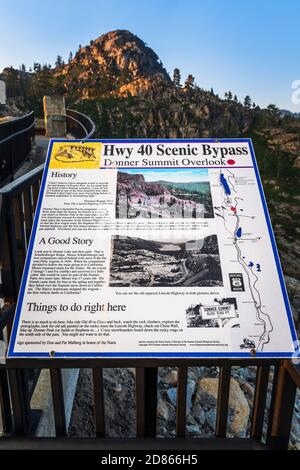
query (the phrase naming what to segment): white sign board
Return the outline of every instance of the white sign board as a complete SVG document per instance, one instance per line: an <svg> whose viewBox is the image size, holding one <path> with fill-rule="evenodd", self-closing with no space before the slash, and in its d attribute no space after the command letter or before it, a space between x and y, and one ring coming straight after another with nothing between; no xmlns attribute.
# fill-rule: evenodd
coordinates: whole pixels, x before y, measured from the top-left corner
<svg viewBox="0 0 300 470"><path fill-rule="evenodd" d="M277 251L251 141L247 139L221 140L108 140L88 142L53 140L50 145L18 301L8 354L8 358L23 357L161 357L291 357L298 352L298 344Z"/></svg>

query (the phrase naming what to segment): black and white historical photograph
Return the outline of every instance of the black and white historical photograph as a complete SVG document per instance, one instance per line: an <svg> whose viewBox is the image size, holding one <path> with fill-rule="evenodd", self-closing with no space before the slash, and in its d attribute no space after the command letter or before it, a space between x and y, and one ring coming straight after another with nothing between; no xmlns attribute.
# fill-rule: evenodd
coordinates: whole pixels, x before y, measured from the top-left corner
<svg viewBox="0 0 300 470"><path fill-rule="evenodd" d="M187 327L212 328L221 328L225 326L230 327L239 327L240 325L236 298L230 298L215 299L211 305L206 305L199 303L188 307L186 311Z"/></svg>
<svg viewBox="0 0 300 470"><path fill-rule="evenodd" d="M117 177L116 212L116 218L213 218L213 209L209 177L207 169L169 169L139 169L119 170Z"/></svg>
<svg viewBox="0 0 300 470"><path fill-rule="evenodd" d="M119 236L113 236L111 240L112 245L111 252L110 275L109 286L114 287L190 287L222 286L223 284L218 245L216 234L201 239L191 240L147 240L135 237Z"/></svg>

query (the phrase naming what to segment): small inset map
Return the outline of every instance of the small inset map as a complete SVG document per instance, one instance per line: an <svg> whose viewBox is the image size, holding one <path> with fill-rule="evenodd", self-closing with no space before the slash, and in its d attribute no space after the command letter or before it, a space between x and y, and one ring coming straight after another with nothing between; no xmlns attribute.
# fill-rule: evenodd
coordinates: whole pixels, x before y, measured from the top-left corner
<svg viewBox="0 0 300 470"><path fill-rule="evenodd" d="M216 218L222 222L227 235L227 242L232 245L232 252L233 258L241 272L239 273L229 273L230 284L232 292L244 292L246 288L250 295L248 312L255 321L255 328L257 337L256 344L257 351L263 351L265 346L270 343L273 330L273 324L271 318L271 313L265 304L264 297L264 293L262 289L260 280L263 269L260 259L256 259L255 254L260 252L259 246L261 242L261 235L258 231L260 226L256 223L254 212L247 209L248 205L243 190L249 183L247 177L227 169L222 169L218 176L220 191L219 202L214 206ZM245 337L241 343L241 349L249 349L253 342Z"/></svg>

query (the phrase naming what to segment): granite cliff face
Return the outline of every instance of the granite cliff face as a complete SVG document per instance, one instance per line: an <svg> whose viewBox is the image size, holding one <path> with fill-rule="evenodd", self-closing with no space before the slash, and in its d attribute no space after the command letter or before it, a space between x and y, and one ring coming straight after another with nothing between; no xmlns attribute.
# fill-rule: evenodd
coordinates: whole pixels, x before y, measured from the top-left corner
<svg viewBox="0 0 300 470"><path fill-rule="evenodd" d="M118 171L118 191L126 193L132 197L134 195L140 197L152 196L155 195L170 194L168 188L160 184L154 183L147 183L144 178L143 174L129 174L124 172Z"/></svg>
<svg viewBox="0 0 300 470"><path fill-rule="evenodd" d="M85 98L90 98L104 93L127 94L136 95L150 88L152 82L160 82L171 83L170 78L154 51L139 38L127 30L116 30L103 35L96 39L91 41L90 45L79 48L74 57L67 65L57 67L54 72L56 77L61 79L63 85L68 93L78 93Z"/></svg>
<svg viewBox="0 0 300 470"><path fill-rule="evenodd" d="M24 109L35 109L37 113L42 115L42 99L45 94L65 94L67 101L71 106L81 108L83 112L92 117L97 125L100 137L136 137L179 138L237 136L249 129L258 111L257 108L244 107L234 99L222 100L212 91L207 91L195 85L193 76L189 75L183 85L171 79L155 52L139 38L127 30L116 30L103 35L84 47L80 46L74 56L70 56L68 63L64 63L61 58L54 68L45 64L34 63L34 70L30 72L8 68L4 70L9 98L15 100L20 98Z"/></svg>
<svg viewBox="0 0 300 470"><path fill-rule="evenodd" d="M103 99L94 105L90 101L89 106L93 108L94 116L101 129L103 137L125 137L154 138L186 138L239 136L250 128L258 111L254 109L247 109L240 104L223 100L207 91L196 88L189 90L182 88L176 88L171 85L155 81L149 82L149 88L145 89L138 97L131 96L115 99ZM79 108L83 110L87 109L88 103L81 101Z"/></svg>
<svg viewBox="0 0 300 470"><path fill-rule="evenodd" d="M164 137L168 138L203 137L218 135L238 135L247 130L253 121L257 110L246 108L233 100L222 100L212 92L208 92L198 87L191 81L181 86L172 81L155 52L138 37L126 30L116 30L103 35L85 47L80 47L68 64L57 66L53 72L58 85L76 105L90 108L101 131L101 136L119 137Z"/></svg>
<svg viewBox="0 0 300 470"><path fill-rule="evenodd" d="M300 168L300 119L294 119L286 126L281 126L267 127L262 129L259 133L261 135L267 140L269 148L275 151L279 149L284 151L295 157L293 165L296 168Z"/></svg>

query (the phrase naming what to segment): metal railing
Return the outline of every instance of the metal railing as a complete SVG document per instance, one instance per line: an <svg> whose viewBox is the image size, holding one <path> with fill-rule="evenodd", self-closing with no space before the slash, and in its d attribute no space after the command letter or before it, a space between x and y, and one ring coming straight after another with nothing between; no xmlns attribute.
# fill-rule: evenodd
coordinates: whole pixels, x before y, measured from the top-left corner
<svg viewBox="0 0 300 470"><path fill-rule="evenodd" d="M34 137L34 127L35 119L34 112L30 112L29 114L0 124L0 184L4 183L9 179L13 179L13 176L16 170L24 161L30 152L32 145L32 141Z"/></svg>
<svg viewBox="0 0 300 470"><path fill-rule="evenodd" d="M5 302L0 314L0 340L8 341L11 332L15 303L17 299L21 277L36 206L43 169L43 165L12 182L0 190L0 223L1 271L2 293ZM32 415L30 411L30 400L40 372L35 369L17 371L18 385L23 394L22 405L27 425L27 431L32 427ZM0 364L0 405L2 417L3 429L7 434L12 431L13 420L11 410L10 386L9 385L7 372Z"/></svg>
<svg viewBox="0 0 300 470"><path fill-rule="evenodd" d="M33 111L28 114L13 120L0 124L0 185L4 184L8 181L14 179L14 175L16 171L25 160L30 153L35 133L35 116ZM95 136L96 128L94 122L87 116L75 110L67 109L65 117L66 121L67 133L74 138L81 139L90 139Z"/></svg>
<svg viewBox="0 0 300 470"><path fill-rule="evenodd" d="M66 110L66 114L67 132L77 138L85 140L94 138L96 132L96 128L94 123L89 117L78 111L67 108Z"/></svg>
<svg viewBox="0 0 300 470"><path fill-rule="evenodd" d="M82 448L111 449L115 448L132 449L173 449L232 448L236 449L249 448L253 449L260 448L287 449L288 445L297 388L300 388L300 369L287 360L265 359L252 358L243 360L233 359L155 359L150 358L136 359L131 358L113 359L53 359L13 359L0 366L0 405L5 434L0 440L0 449L12 446L26 448ZM3 290L7 304L1 311L0 322L0 336L9 338L16 300L42 174L42 166L13 182L0 191L0 222L2 273ZM136 368L136 439L107 439L106 419L104 401L104 387L103 372L104 368ZM186 404L188 368L193 366L219 367L219 377L215 439L201 438L186 438ZM94 413L96 428L96 438L78 439L67 438L67 431L62 373L62 368L91 368L93 377ZM241 439L234 438L226 439L229 410L230 380L233 366L256 366L256 381L251 422L250 437ZM158 367L177 367L178 372L176 418L176 439L156 439ZM30 439L34 417L34 413L30 406L30 398L41 369L48 369L50 373L56 437L51 439ZM268 387L271 380L272 385L271 406L267 407ZM267 430L264 443L263 434L266 409L268 409ZM270 374L271 367L273 373L270 381ZM22 437L21 441L12 436Z"/></svg>

